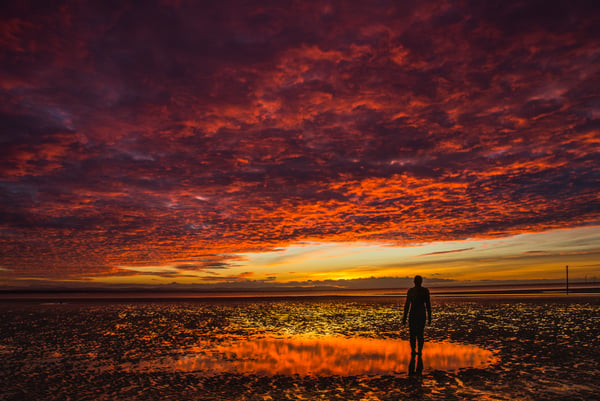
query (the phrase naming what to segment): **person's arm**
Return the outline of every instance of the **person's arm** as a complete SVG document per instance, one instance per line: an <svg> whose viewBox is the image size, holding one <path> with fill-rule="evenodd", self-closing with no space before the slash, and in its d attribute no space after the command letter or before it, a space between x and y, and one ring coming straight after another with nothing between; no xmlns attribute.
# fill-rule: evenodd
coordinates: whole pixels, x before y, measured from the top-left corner
<svg viewBox="0 0 600 401"><path fill-rule="evenodd" d="M406 322L408 314L410 307L411 302L411 298L409 295L409 293L407 293L404 309L403 318L402 320L403 324L406 324Z"/></svg>
<svg viewBox="0 0 600 401"><path fill-rule="evenodd" d="M428 323L431 324L432 313L431 310L430 294L428 289L427 288L426 295L426 307L428 319Z"/></svg>

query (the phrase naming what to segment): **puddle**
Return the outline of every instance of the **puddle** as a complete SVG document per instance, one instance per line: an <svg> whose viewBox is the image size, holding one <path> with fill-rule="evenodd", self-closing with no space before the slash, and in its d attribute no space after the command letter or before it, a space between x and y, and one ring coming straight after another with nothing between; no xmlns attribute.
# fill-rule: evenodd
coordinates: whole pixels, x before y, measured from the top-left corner
<svg viewBox="0 0 600 401"><path fill-rule="evenodd" d="M142 360L135 364L123 367L127 370L202 372L208 375L224 373L256 374L261 375L315 375L319 376L382 375L407 374L411 361L410 346L408 342L398 340L334 337L294 337L290 338L265 338L215 345L198 346L179 356L154 360ZM451 371L469 367L482 368L497 360L493 352L475 346L441 342L426 342L422 358L424 371L433 370Z"/></svg>

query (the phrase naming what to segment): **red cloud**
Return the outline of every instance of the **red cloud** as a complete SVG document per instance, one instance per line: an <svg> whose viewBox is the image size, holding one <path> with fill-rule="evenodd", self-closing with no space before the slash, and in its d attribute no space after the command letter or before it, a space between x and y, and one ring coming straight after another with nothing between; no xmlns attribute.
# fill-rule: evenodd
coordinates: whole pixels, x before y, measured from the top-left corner
<svg viewBox="0 0 600 401"><path fill-rule="evenodd" d="M326 6L296 2L288 8L229 3L208 9L185 1L149 3L140 8L126 2L116 9L63 1L58 7L12 4L3 15L0 45L5 67L0 78L2 138L0 169L0 265L12 269L5 276L81 277L114 272L115 266L190 263L225 267L230 254L263 251L305 240L336 241L381 240L409 243L514 234L592 223L599 217L597 144L599 136L597 74L597 13L574 5L567 19L547 5L548 14L533 13L529 2L492 11L484 4L416 2L393 6L350 7L338 1Z"/></svg>

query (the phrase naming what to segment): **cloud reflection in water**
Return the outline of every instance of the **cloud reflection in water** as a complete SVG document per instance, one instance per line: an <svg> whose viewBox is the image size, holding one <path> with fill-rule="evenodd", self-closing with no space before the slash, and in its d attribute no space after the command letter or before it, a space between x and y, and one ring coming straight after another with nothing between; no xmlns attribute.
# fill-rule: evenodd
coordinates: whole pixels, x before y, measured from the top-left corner
<svg viewBox="0 0 600 401"><path fill-rule="evenodd" d="M410 360L410 347L408 342L390 339L348 338L335 336L319 337L298 336L290 338L263 338L223 344L198 346L178 358L165 358L158 361L140 361L138 368L144 370L167 370L203 372L207 374L217 374L227 372L266 375L315 375L322 376L345 375L372 375L403 374L407 372ZM428 342L425 346L423 357L425 370L442 370L446 371L469 367L482 368L496 361L493 352L475 346L442 342L438 343Z"/></svg>

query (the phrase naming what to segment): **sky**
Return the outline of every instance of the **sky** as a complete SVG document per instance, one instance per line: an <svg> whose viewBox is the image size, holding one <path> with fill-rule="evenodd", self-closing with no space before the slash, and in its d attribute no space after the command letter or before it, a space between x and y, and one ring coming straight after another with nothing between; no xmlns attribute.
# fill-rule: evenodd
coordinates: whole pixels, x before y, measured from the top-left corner
<svg viewBox="0 0 600 401"><path fill-rule="evenodd" d="M579 280L600 275L600 9L596 1L239 1L26 1L0 5L0 284L4 286L156 284L251 285L388 285L395 279L421 273L430 284L506 280L563 279L565 264Z"/></svg>

